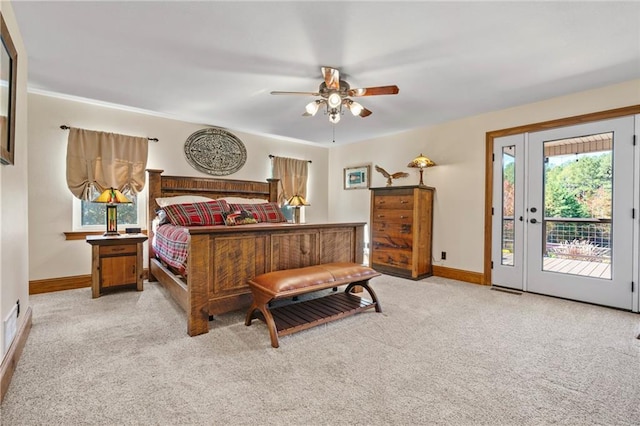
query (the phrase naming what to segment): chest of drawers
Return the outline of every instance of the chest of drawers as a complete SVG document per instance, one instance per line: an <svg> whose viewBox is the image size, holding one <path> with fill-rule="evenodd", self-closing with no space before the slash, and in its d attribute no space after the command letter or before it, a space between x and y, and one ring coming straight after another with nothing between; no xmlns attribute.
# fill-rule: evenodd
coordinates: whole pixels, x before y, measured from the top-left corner
<svg viewBox="0 0 640 426"><path fill-rule="evenodd" d="M423 186L401 186L393 187L371 188L371 210L370 261L371 267L383 273L417 280L432 275L432 217L434 188Z"/></svg>

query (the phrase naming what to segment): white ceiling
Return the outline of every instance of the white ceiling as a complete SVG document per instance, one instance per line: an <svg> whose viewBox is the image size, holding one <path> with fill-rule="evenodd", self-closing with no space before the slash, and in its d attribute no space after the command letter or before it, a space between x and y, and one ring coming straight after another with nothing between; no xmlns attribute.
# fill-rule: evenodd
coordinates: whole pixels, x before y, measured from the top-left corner
<svg viewBox="0 0 640 426"><path fill-rule="evenodd" d="M270 91L316 91L321 81L320 66L336 66L352 88L397 84L400 89L399 95L363 97L356 100L374 113L366 119L345 114L335 128L335 143L348 143L634 79L640 77L640 2L366 2L358 1L220 2L152 1L130 2L14 2L13 6L29 57L29 88L92 99L167 114L183 120L248 132L328 144L332 142L332 126L326 116L303 117L304 107L314 97L270 95Z"/></svg>

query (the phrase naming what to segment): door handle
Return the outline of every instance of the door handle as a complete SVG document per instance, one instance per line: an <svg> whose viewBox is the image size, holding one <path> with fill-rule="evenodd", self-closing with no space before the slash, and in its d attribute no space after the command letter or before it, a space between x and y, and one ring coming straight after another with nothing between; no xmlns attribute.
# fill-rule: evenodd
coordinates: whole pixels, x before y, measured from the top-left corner
<svg viewBox="0 0 640 426"><path fill-rule="evenodd" d="M530 223L534 224L538 223L537 219L533 218L531 220L530 218Z"/></svg>

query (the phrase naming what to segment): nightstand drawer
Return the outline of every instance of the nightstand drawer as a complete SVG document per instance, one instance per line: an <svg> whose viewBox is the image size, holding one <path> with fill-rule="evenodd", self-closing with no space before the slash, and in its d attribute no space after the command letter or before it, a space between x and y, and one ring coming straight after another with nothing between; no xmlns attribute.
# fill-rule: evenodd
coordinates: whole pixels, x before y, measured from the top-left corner
<svg viewBox="0 0 640 426"><path fill-rule="evenodd" d="M131 254L137 254L137 249L136 244L124 244L122 245L110 245L100 246L100 256L122 255Z"/></svg>

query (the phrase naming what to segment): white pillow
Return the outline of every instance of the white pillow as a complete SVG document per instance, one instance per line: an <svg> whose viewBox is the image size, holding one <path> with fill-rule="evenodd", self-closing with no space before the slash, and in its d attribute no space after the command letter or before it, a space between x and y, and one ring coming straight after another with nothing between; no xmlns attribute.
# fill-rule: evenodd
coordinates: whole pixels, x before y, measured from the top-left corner
<svg viewBox="0 0 640 426"><path fill-rule="evenodd" d="M212 201L212 198L202 196L192 195L185 195L183 196L177 196L160 198L156 198L156 202L159 207L163 208L169 205L178 204L184 204L191 203Z"/></svg>
<svg viewBox="0 0 640 426"><path fill-rule="evenodd" d="M256 198L251 198L231 197L224 197L219 200L223 200L230 204L255 204L268 203L269 201L264 199Z"/></svg>

